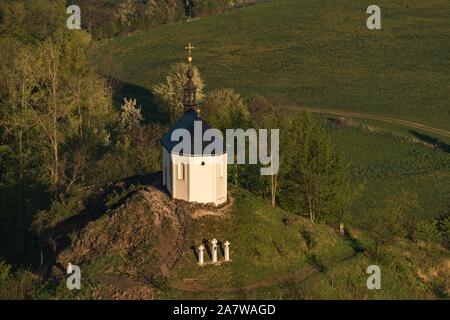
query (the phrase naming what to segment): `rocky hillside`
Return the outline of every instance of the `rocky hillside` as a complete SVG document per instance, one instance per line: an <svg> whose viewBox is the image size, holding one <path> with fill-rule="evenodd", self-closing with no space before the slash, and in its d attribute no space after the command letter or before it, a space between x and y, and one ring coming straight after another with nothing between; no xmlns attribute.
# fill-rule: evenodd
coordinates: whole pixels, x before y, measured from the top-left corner
<svg viewBox="0 0 450 320"><path fill-rule="evenodd" d="M106 186L95 193L90 199L90 212L82 212L61 223L48 233L48 243L55 243L55 263L50 276L61 280L65 278L65 269L69 262L80 267L84 281L87 277L88 283L97 290L89 291L89 295L101 298L152 298L150 284L165 276L182 255L184 244L187 240L192 217L198 208L204 211L207 207L171 199L161 186L160 175L149 177L136 177ZM68 239L63 236L68 234Z"/></svg>

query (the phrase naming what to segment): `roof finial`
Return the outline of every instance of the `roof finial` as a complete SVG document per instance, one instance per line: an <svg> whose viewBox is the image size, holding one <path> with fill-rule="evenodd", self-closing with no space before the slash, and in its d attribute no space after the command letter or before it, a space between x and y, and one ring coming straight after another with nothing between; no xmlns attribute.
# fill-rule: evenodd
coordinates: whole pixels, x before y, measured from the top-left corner
<svg viewBox="0 0 450 320"><path fill-rule="evenodd" d="M184 85L184 93L183 100L184 110L187 111L191 110L195 110L196 106L197 106L196 99L196 87L193 80L194 74L193 68L192 65L192 49L196 49L191 44L190 42L186 48L185 48L188 52L188 69L186 73L187 81Z"/></svg>
<svg viewBox="0 0 450 320"><path fill-rule="evenodd" d="M190 42L187 47L184 48L188 51L188 63L191 64L193 59L192 58L192 50L196 48L192 46Z"/></svg>

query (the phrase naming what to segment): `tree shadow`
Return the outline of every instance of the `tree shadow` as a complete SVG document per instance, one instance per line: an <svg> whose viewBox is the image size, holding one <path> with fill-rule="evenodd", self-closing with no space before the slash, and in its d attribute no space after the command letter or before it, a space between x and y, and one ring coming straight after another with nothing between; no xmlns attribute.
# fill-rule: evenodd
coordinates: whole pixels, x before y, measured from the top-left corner
<svg viewBox="0 0 450 320"><path fill-rule="evenodd" d="M195 17L195 11L194 13L195 3L192 1L194 0L186 0L184 6L185 16L189 18L191 18Z"/></svg>
<svg viewBox="0 0 450 320"><path fill-rule="evenodd" d="M432 137L428 135L420 133L414 130L409 130L410 133L414 135L414 137L415 137L421 141L432 145L436 148L446 153L450 153L450 145L444 142L437 138Z"/></svg>
<svg viewBox="0 0 450 320"><path fill-rule="evenodd" d="M39 211L49 207L50 203L50 194L46 185L32 178L25 176L22 184L17 183L0 185L0 257L8 263L15 265L31 265L38 260L40 251L40 242L33 228L33 222Z"/></svg>
<svg viewBox="0 0 450 320"><path fill-rule="evenodd" d="M218 241L218 244L219 250L222 256L224 256L224 246L222 241Z"/></svg>
<svg viewBox="0 0 450 320"><path fill-rule="evenodd" d="M210 259L212 259L212 254L211 249L209 245L209 241L207 239L203 239L202 242L204 246L206 251L209 258Z"/></svg>
<svg viewBox="0 0 450 320"><path fill-rule="evenodd" d="M113 90L113 105L118 111L126 98L129 99L136 99L137 105L141 107L142 115L144 119L144 123L158 123L164 125L170 124L170 115L167 108L164 107L157 97L156 98L150 89L130 83L121 81L117 79L111 79L110 81L114 83Z"/></svg>
<svg viewBox="0 0 450 320"><path fill-rule="evenodd" d="M196 261L200 260L199 259L199 258L196 245L194 244L196 243L192 243L191 248L195 257Z"/></svg>
<svg viewBox="0 0 450 320"><path fill-rule="evenodd" d="M306 255L306 260L308 264L309 264L318 271L321 272L326 272L327 268L326 267L318 258L314 253L312 253Z"/></svg>

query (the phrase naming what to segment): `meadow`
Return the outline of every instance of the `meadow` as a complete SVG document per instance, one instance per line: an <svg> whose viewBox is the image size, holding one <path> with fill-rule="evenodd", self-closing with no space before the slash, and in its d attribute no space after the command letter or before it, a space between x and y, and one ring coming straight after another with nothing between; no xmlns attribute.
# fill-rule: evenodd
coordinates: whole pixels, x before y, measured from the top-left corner
<svg viewBox="0 0 450 320"><path fill-rule="evenodd" d="M425 144L419 140L411 140L411 136L392 133L383 128L376 132L363 130L359 128L338 128L330 126L326 126L336 149L343 154L350 161L352 175L355 183L363 185L363 190L361 195L353 204L351 211L352 220L358 223L368 209L379 207L383 200L400 191L405 191L418 197L420 207L414 216L420 219L427 219L434 218L447 212L450 204L450 159L448 151Z"/></svg>
<svg viewBox="0 0 450 320"><path fill-rule="evenodd" d="M447 36L450 31L450 3L442 0L423 1L413 0L380 1L376 3L382 8L382 30L374 31L366 28L366 9L371 3L363 1L301 1L277 0L251 7L233 10L220 15L211 16L188 22L181 22L99 43L98 61L110 56L114 64L122 67L121 80L132 85L149 89L164 78L171 64L185 60L184 46L191 41L197 48L194 52L194 60L201 71L208 89L230 87L248 96L259 94L270 96L280 96L299 106L381 114L419 122L443 129L450 129L449 86L450 80L449 67L450 43Z"/></svg>

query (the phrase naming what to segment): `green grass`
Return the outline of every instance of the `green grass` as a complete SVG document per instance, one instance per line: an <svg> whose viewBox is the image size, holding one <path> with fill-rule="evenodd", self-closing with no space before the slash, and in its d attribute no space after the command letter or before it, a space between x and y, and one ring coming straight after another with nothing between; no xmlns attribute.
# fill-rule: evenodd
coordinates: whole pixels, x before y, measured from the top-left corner
<svg viewBox="0 0 450 320"><path fill-rule="evenodd" d="M195 221L191 236L192 242L186 246L184 255L166 281L183 285L183 289L168 289L170 285L159 291L157 298L188 299L400 299L436 298L435 293L431 287L433 283L442 280L445 259L449 259L448 250L436 247L430 252L409 241L397 240L383 250L383 260L379 262L374 261L367 252L361 251L361 244L367 246L366 235L357 230L351 233L354 238L340 237L336 230L328 226L312 224L306 219L273 208L267 203L247 191L239 189L232 192L236 198L235 208L230 216L221 218L205 218ZM198 245L205 239L210 239L214 237L222 241L230 240L232 262L218 266L208 265L199 268L195 255L190 247L192 243ZM366 268L372 264L380 264L382 271L382 290L368 290L366 286L367 275ZM303 235L306 229L314 245L309 246ZM418 269L430 278L426 281L417 276ZM219 252L219 260L223 259ZM205 256L207 263L209 258Z"/></svg>
<svg viewBox="0 0 450 320"><path fill-rule="evenodd" d="M355 182L364 185L364 190L362 195L354 204L352 208L352 214L356 222L368 209L379 207L385 199L399 191L407 191L418 196L422 209L415 214L421 218L432 218L446 212L450 203L450 155L441 150L419 143L410 142L406 138L383 132L368 132L355 128L344 128L326 127L337 150L345 155L352 165L351 170Z"/></svg>
<svg viewBox="0 0 450 320"><path fill-rule="evenodd" d="M207 217L194 222L194 228L191 241L197 246L205 239L215 238L223 242L227 240L231 242L231 258L234 262L217 266L208 265L201 269L197 266L195 257L191 248L192 242L186 249L187 253L179 264L174 278L178 279L195 277L202 286L210 288L234 287L238 288L271 278L276 274L284 274L308 267L303 251L298 250L300 235L298 228L285 226L282 220L287 215L283 211L271 208L268 204L262 201L247 191L241 190L233 193L237 195L237 199L232 215L225 218ZM205 262L210 260L205 252ZM219 251L219 259L223 259L222 255Z"/></svg>
<svg viewBox="0 0 450 320"><path fill-rule="evenodd" d="M366 112L393 116L415 121L445 129L450 129L449 84L450 43L447 38L450 31L450 2L441 0L424 1L414 0L387 1L381 0L376 3L382 8L382 31L371 31L366 28L366 8L373 3L362 1L297 1L277 0L272 2L188 22L182 22L104 42L100 46L99 60L111 53L115 62L123 67L122 80L134 85L149 88L163 79L172 63L184 60L185 54L183 49L187 42L191 42L199 48L194 53L194 59L202 72L208 88L231 87L248 96L259 94L271 96L282 96L298 105L325 108Z"/></svg>
<svg viewBox="0 0 450 320"><path fill-rule="evenodd" d="M274 277L298 273L297 277L301 278L303 273L307 274L311 267L305 254L307 247L300 233L299 221L302 221L302 225L310 227L315 236L320 234L316 227L303 219L289 214L281 210L272 208L265 202L247 191L241 189L233 191L233 195L237 198L232 214L223 218L211 217L203 218L195 222L192 234L192 242L197 246L205 239L216 238L221 241L227 240L231 242L231 256L232 262L223 264L219 266L207 265L201 269L196 263L196 258L190 246L186 248L184 256L170 276L170 281L182 282L182 278L196 278L196 284L211 290L206 292L194 292L175 290L169 293L165 292L162 297L181 298L206 298L219 297L249 298L253 290L245 290L244 288L258 283L263 287L265 282L272 281ZM334 236L325 231L320 237L320 247L328 250L337 249L338 254L347 255L351 247L335 240ZM220 292L224 288L243 288L232 292ZM283 223L285 218L291 219L288 224ZM219 251L219 260L224 259ZM205 254L205 261L211 260ZM272 286L269 282L266 286Z"/></svg>

